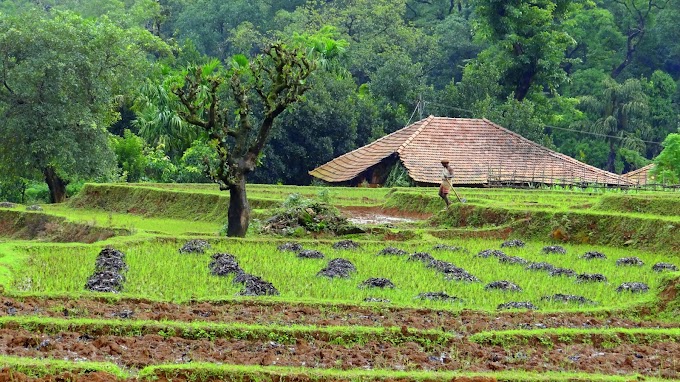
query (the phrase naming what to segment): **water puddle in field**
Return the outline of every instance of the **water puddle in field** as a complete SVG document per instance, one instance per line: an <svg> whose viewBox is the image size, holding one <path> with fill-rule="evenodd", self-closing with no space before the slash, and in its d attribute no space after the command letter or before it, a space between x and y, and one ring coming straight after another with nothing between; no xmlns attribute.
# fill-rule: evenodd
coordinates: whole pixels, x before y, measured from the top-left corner
<svg viewBox="0 0 680 382"><path fill-rule="evenodd" d="M417 221L414 219L384 215L376 214L370 215L357 215L348 217L348 221L354 224L359 225L369 225L388 224L411 223Z"/></svg>

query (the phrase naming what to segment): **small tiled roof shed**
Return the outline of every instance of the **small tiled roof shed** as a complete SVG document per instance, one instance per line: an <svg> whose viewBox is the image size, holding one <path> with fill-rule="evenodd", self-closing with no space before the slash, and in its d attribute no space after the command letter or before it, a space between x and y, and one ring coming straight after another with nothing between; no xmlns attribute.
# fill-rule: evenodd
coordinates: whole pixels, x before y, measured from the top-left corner
<svg viewBox="0 0 680 382"><path fill-rule="evenodd" d="M593 183L615 185L630 185L629 181L618 175L591 166L546 148L485 119L444 118L430 116L353 151L345 154L309 172L312 176L328 182L340 182L353 183L373 167L390 158L398 157L407 170L410 177L419 184L439 184L441 180L441 159L448 159L455 172L453 183L460 185L486 185L491 183L522 184L531 183L554 184L570 184Z"/></svg>

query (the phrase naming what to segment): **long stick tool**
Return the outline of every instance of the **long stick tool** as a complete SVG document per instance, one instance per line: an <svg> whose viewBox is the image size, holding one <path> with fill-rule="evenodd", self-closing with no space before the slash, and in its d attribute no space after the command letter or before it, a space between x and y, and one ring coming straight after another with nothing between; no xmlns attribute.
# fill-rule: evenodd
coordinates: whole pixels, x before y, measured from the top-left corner
<svg viewBox="0 0 680 382"><path fill-rule="evenodd" d="M450 179L448 178L447 177L447 182L448 182L450 186L452 191L453 191L457 198L459 202L463 204L467 202L468 201L464 198L461 198L456 191L453 186Z"/></svg>

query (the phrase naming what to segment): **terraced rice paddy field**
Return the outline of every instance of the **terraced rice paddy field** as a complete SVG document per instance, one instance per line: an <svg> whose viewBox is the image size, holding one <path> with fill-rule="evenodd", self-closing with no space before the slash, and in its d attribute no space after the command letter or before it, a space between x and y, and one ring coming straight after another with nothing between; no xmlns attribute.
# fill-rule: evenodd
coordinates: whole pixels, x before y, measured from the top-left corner
<svg viewBox="0 0 680 382"><path fill-rule="evenodd" d="M394 189L330 188L252 185L248 191L255 221L246 239L221 237L228 198L209 185L143 185L88 185L68 203L29 211L22 205L0 207L0 364L0 381L336 381L647 381L680 379L680 193L595 192L556 190L459 189L469 202L444 211L434 188ZM295 193L311 198L322 196L359 224L361 233L337 237L323 232L279 236L257 232L286 198Z"/></svg>

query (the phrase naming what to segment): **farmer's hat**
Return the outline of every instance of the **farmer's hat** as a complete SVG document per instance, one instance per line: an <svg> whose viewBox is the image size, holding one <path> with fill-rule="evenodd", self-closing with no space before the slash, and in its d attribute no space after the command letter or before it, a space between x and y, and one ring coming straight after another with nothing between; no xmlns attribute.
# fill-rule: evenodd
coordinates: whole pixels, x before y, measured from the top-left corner
<svg viewBox="0 0 680 382"><path fill-rule="evenodd" d="M450 161L446 159L442 159L441 162L441 164L448 164L449 162Z"/></svg>

